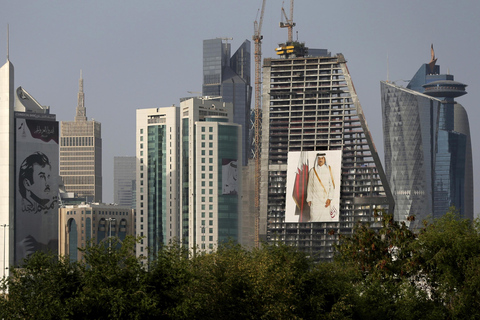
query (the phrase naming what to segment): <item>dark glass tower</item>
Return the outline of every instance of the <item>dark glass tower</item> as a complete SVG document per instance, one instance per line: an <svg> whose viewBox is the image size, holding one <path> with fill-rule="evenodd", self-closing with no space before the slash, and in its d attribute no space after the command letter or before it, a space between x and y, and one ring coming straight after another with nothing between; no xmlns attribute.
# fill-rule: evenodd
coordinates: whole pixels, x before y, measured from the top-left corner
<svg viewBox="0 0 480 320"><path fill-rule="evenodd" d="M245 40L233 55L231 55L231 45L219 38L203 41L203 81L202 94L205 96L220 96L224 102L229 102L233 103L234 113L234 123L242 125L242 159L243 165L246 165L250 149L249 130L250 124L250 115L251 93L252 89L250 84L251 78L251 62L250 41Z"/></svg>
<svg viewBox="0 0 480 320"><path fill-rule="evenodd" d="M415 229L422 226L422 221L430 216L438 217L446 213L451 206L455 206L463 217L473 219L473 182L472 155L468 119L465 109L453 99L467 93L465 89L466 85L455 81L453 75L440 73L440 67L435 64L436 60L432 53L432 62L423 64L405 88L386 82L381 82L382 106L385 152L385 164L386 172L395 201L395 218L399 221L407 221L407 217L412 215L417 218L410 226Z"/></svg>

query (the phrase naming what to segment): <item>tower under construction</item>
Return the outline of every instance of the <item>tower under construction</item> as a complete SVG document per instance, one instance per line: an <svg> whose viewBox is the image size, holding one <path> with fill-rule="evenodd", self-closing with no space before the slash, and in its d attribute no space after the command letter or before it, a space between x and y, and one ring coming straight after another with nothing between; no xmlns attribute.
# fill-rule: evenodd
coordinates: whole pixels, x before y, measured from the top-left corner
<svg viewBox="0 0 480 320"><path fill-rule="evenodd" d="M343 55L337 54L333 56L326 49L309 49L302 43L292 41L282 45L276 50L279 58L264 59L263 72L260 211L260 237L270 242L282 242L296 247L318 260L330 260L333 255L333 244L338 242L339 235L351 233L356 222L375 224L374 212L377 208L393 212L394 202L381 164ZM322 208L314 209L312 201L308 201L308 193L313 194L307 179L319 181L323 193L329 184L333 194ZM308 175L317 165L317 158L326 159L330 173L325 177ZM327 218L317 218L318 210L327 211Z"/></svg>

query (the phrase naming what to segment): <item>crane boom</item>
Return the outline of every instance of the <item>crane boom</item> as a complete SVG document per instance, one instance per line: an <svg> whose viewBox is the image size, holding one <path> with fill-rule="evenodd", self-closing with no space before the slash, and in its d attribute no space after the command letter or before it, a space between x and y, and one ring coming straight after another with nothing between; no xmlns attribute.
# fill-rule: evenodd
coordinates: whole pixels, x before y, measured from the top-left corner
<svg viewBox="0 0 480 320"><path fill-rule="evenodd" d="M260 168L261 164L260 159L261 144L260 140L261 134L261 54L261 45L263 37L261 34L264 12L266 0L263 0L259 21L254 21L254 33L253 38L255 46L254 59L255 57L255 107L254 134L255 132L254 141L255 147L254 151L255 167L255 247L259 248L260 216Z"/></svg>

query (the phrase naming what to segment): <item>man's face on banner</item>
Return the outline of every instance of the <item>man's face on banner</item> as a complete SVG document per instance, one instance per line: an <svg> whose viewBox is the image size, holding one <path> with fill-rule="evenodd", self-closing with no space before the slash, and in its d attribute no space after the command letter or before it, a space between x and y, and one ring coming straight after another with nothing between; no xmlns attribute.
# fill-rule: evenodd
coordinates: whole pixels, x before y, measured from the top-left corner
<svg viewBox="0 0 480 320"><path fill-rule="evenodd" d="M319 166L323 166L325 163L325 157L323 156L319 156L318 159L318 164Z"/></svg>
<svg viewBox="0 0 480 320"><path fill-rule="evenodd" d="M51 191L50 187L51 173L51 169L50 165L46 165L43 167L37 164L33 164L33 181L32 185L28 180L25 180L26 185L26 189L31 192L39 198L43 200L44 199L51 199Z"/></svg>

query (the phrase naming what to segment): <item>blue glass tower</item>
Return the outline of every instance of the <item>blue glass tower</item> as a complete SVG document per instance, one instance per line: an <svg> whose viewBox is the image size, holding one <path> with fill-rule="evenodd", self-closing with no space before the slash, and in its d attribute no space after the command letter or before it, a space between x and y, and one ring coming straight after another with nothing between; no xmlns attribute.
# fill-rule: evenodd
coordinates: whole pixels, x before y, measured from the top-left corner
<svg viewBox="0 0 480 320"><path fill-rule="evenodd" d="M423 220L430 216L435 218L445 214L452 205L465 217L473 219L473 173L471 144L468 119L465 109L453 99L465 94L466 85L455 81L453 75L440 73L440 66L435 65L436 60L432 51L432 60L427 64L423 64L405 88L386 82L381 83L383 121L385 152L385 169L395 201L395 218L400 221L407 221L407 216L416 216L411 228L419 228Z"/></svg>
<svg viewBox="0 0 480 320"><path fill-rule="evenodd" d="M250 41L245 40L233 55L231 55L231 45L219 38L215 39L204 40L203 45L203 83L202 92L203 96L220 96L224 102L229 102L233 103L233 122L242 126L242 163L246 166L250 148L249 130L250 126L250 109L252 89L250 84L251 80L251 60Z"/></svg>

